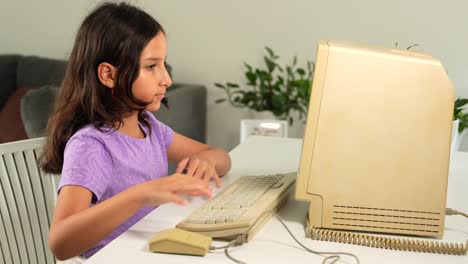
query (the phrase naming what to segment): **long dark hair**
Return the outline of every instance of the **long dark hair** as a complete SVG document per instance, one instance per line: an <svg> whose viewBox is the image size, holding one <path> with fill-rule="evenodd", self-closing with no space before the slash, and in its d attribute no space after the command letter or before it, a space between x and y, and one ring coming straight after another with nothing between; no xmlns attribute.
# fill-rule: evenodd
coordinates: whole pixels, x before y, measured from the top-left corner
<svg viewBox="0 0 468 264"><path fill-rule="evenodd" d="M87 124L91 124L100 130L104 124L120 126L124 117L128 116L133 112L138 111L138 120L144 125L149 128L144 109L148 103L135 98L132 92L132 85L139 75L140 59L142 51L149 41L159 33L164 33L162 26L152 17L138 8L125 3L105 3L100 5L86 17L78 30L74 46L69 58L67 69L56 100L54 112L49 119L47 129L47 140L40 159L40 165L45 172L58 174L62 171L66 143L74 133ZM103 62L111 63L117 69L114 88L110 89L106 87L99 81L97 73L98 65Z"/></svg>

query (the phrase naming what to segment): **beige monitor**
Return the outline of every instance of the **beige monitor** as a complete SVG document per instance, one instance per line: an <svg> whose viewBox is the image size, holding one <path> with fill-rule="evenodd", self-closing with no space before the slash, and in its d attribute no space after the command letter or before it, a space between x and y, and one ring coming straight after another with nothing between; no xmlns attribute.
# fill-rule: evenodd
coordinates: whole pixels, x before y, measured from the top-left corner
<svg viewBox="0 0 468 264"><path fill-rule="evenodd" d="M429 55L408 51L360 46L332 41L321 41L318 46L315 72L296 188L296 199L310 201L309 220L310 226L318 228L404 234L438 237L443 236L454 95L454 90L441 63Z"/></svg>

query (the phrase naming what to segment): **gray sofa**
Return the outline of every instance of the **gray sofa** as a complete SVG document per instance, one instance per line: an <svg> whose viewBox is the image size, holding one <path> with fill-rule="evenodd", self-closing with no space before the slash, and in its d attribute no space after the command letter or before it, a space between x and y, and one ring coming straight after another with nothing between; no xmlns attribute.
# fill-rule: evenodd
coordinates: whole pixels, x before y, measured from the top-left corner
<svg viewBox="0 0 468 264"><path fill-rule="evenodd" d="M54 98L64 74L66 67L66 61L31 56L13 55L0 55L0 143L28 138L40 137L44 135L48 117L52 111ZM163 108L154 114L160 120L179 133L202 142L206 142L206 88L200 85L188 84L181 84L176 82L168 89L167 93L170 109Z"/></svg>

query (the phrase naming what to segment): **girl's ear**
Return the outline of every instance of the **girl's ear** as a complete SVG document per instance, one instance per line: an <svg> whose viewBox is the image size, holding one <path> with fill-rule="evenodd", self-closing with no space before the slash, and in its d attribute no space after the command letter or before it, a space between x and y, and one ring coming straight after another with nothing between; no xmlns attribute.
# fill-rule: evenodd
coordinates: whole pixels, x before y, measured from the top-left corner
<svg viewBox="0 0 468 264"><path fill-rule="evenodd" d="M97 74L100 81L103 85L110 89L114 88L115 84L116 72L116 68L112 65L111 64L106 62L101 62L103 63L100 63L97 70Z"/></svg>

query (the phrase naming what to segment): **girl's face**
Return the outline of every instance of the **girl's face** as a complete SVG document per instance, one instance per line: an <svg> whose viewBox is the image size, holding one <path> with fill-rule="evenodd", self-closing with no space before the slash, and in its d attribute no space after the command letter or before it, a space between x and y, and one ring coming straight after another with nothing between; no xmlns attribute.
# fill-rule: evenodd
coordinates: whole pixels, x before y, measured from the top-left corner
<svg viewBox="0 0 468 264"><path fill-rule="evenodd" d="M167 44L165 36L161 31L149 42L143 50L140 59L140 70L139 75L132 85L132 90L135 97L146 102L152 102L145 109L152 112L159 110L161 104L161 100L165 97L166 89L173 83L165 67L165 61L167 53Z"/></svg>

